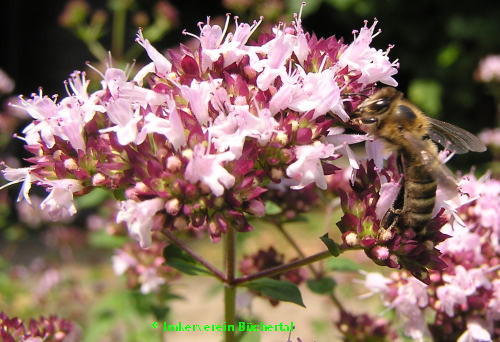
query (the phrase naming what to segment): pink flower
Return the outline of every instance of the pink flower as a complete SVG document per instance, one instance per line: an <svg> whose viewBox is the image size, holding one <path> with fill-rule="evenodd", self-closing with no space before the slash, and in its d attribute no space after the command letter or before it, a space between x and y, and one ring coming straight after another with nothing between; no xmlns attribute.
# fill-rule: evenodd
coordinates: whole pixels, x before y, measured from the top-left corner
<svg viewBox="0 0 500 342"><path fill-rule="evenodd" d="M473 232L466 228L460 227L452 229L452 225L448 224L441 229L442 233L452 236L435 247L443 253L451 255L466 255L474 264L481 264L484 260L481 249L481 237L478 233Z"/></svg>
<svg viewBox="0 0 500 342"><path fill-rule="evenodd" d="M384 181L386 182L382 182L379 194L381 194L377 202L376 209L375 208L377 218L382 219L383 217L392 206L400 190L401 186L400 181L388 181L390 182ZM381 177L381 179L385 179L385 177Z"/></svg>
<svg viewBox="0 0 500 342"><path fill-rule="evenodd" d="M125 273L130 267L134 267L137 263L136 259L126 252L121 250L116 250L114 255L112 257L112 264L113 270L116 275L120 275Z"/></svg>
<svg viewBox="0 0 500 342"><path fill-rule="evenodd" d="M500 146L500 128L494 128L492 129L486 129L481 132L478 137L480 138L480 139L485 145Z"/></svg>
<svg viewBox="0 0 500 342"><path fill-rule="evenodd" d="M54 101L45 96L43 96L40 89L39 95L34 95L32 99L25 100L25 99L21 97L20 107L24 109L35 121L24 128L23 133L28 144L33 145L39 143L41 138L44 143L50 148L54 146L55 141L54 137L58 132L57 124L58 110L57 106Z"/></svg>
<svg viewBox="0 0 500 342"><path fill-rule="evenodd" d="M165 284L166 280L162 277L158 275L155 268L147 268L141 273L139 280L141 283L141 293L146 294L156 292L158 291L161 285Z"/></svg>
<svg viewBox="0 0 500 342"><path fill-rule="evenodd" d="M389 155L385 148L385 143L381 139L369 140L367 139L365 142L365 147L367 154L367 158L373 160L377 169L382 171L383 166L383 162L387 159Z"/></svg>
<svg viewBox="0 0 500 342"><path fill-rule="evenodd" d="M210 154L205 152L205 148L200 145L196 145L191 159L186 167L186 170L184 174L187 180L193 183L200 181L209 187L215 196L221 196L224 192L224 188L228 189L234 185L235 177L228 172L221 164L223 162L233 158L233 154L231 153Z"/></svg>
<svg viewBox="0 0 500 342"><path fill-rule="evenodd" d="M156 213L163 208L163 200L160 198L154 198L154 199L138 202L131 200L124 201L120 203L120 210L117 215L116 220L117 223L125 222L129 231L129 234L134 238L139 241L141 248L148 248L152 244L151 231L153 223L153 218Z"/></svg>
<svg viewBox="0 0 500 342"><path fill-rule="evenodd" d="M147 114L144 120L145 123L137 138L137 143L139 144L143 142L147 134L156 133L160 134L166 137L173 146L175 150L179 150L181 146L186 145L186 139L183 126L177 110L173 106L167 119L159 117L152 113Z"/></svg>
<svg viewBox="0 0 500 342"><path fill-rule="evenodd" d="M209 121L208 106L209 102L211 98L211 93L216 87L220 80L217 80L200 82L194 79L189 86L181 86L182 93L186 98L188 102L192 112L200 124L205 125Z"/></svg>
<svg viewBox="0 0 500 342"><path fill-rule="evenodd" d="M335 79L335 72L331 69L327 69L323 71L315 73L310 72L302 76L300 83L292 84L293 90L288 107L293 110L304 113L314 110L313 120L320 116L324 115L328 112L332 111L340 118L344 121L348 121L349 117L345 111L342 104L340 94L340 90Z"/></svg>
<svg viewBox="0 0 500 342"><path fill-rule="evenodd" d="M295 150L297 160L288 167L286 171L287 176L297 181L297 185L291 186L292 189L301 189L314 182L319 188L324 190L328 187L320 160L333 156L335 151L334 145L317 142L311 145L297 146Z"/></svg>
<svg viewBox="0 0 500 342"><path fill-rule="evenodd" d="M262 90L267 90L278 76L285 78L287 74L285 66L285 62L289 59L293 51L293 46L294 40L288 38L290 35L279 29L275 29L275 38L271 40L258 49L258 52L265 53L268 57L254 62L251 59L251 67L260 73L257 79L257 86Z"/></svg>
<svg viewBox="0 0 500 342"><path fill-rule="evenodd" d="M104 129L100 130L100 133L116 132L118 138L118 142L122 145L126 145L136 141L138 133L137 126L138 122L143 118L139 114L138 110L135 110L131 107L129 102L123 99L119 98L112 102L110 102L106 107L108 116L112 122L117 125Z"/></svg>
<svg viewBox="0 0 500 342"><path fill-rule="evenodd" d="M369 291L367 294L360 296L360 298L367 298L375 294L379 294L383 295L389 292L390 288L389 286L392 282L392 280L383 276L382 274L374 272L367 272L361 271L365 278L365 280L361 282Z"/></svg>
<svg viewBox="0 0 500 342"><path fill-rule="evenodd" d="M80 182L74 179L61 179L57 180L47 180L43 181L44 185L49 187L50 193L42 202L40 205L41 209L48 212L49 217L53 220L59 220L64 219L75 214L77 211L73 201L73 193L82 190L83 188Z"/></svg>
<svg viewBox="0 0 500 342"><path fill-rule="evenodd" d="M397 82L392 77L397 71L398 62L390 62L387 55L389 50L386 51L378 50L370 46L372 40L380 31L374 34L375 27L377 23L376 19L371 27L367 28L367 20L361 29L358 36L354 40L341 54L339 58L339 63L341 67L348 66L350 70L355 70L360 72L361 76L358 81L365 85L378 81L391 86L397 86Z"/></svg>
<svg viewBox="0 0 500 342"><path fill-rule="evenodd" d="M234 106L233 110L227 116L220 115L216 118L212 126L207 129L211 135L211 140L219 152L223 152L228 150L234 155L233 159L239 159L241 156L246 137L255 138L262 146L268 143L272 135L276 130L278 123L273 117L268 109L263 109L258 112L258 116L256 116L249 111L249 106Z"/></svg>
<svg viewBox="0 0 500 342"><path fill-rule="evenodd" d="M0 191L1 190L11 185L16 184L22 182L23 184L21 187L17 200L19 202L23 198L29 203L31 204L31 199L30 201L29 193L33 179L31 172L35 167L17 168L11 168L7 166L6 168L1 171L5 179L9 180L10 182L0 187Z"/></svg>
<svg viewBox="0 0 500 342"><path fill-rule="evenodd" d="M140 45L144 47L149 57L153 62L157 74L162 77L167 78L168 74L171 70L172 64L160 53L152 46L148 40L143 37L142 30L138 30L136 41L140 44Z"/></svg>
<svg viewBox="0 0 500 342"><path fill-rule="evenodd" d="M488 324L484 321L479 319L468 319L467 322L467 328L457 341L458 342L480 342L493 341L490 334L488 330L492 329L486 325Z"/></svg>
<svg viewBox="0 0 500 342"><path fill-rule="evenodd" d="M500 81L500 55L489 55L481 60L475 74L476 79L483 82L487 82Z"/></svg>
<svg viewBox="0 0 500 342"><path fill-rule="evenodd" d="M243 56L251 56L252 59L257 59L257 57L250 47L245 45L250 37L263 20L256 21L251 25L244 23L239 24L235 18L236 30L232 33L225 34L229 23L229 16L227 16L226 23L223 32L218 25L210 26L207 19L207 24L203 26L199 39L202 47L202 70L204 71L211 66L211 64L217 61L222 54L225 67L240 61Z"/></svg>
<svg viewBox="0 0 500 342"><path fill-rule="evenodd" d="M367 139L366 135L348 134L343 134L344 129L339 127L333 127L328 129L328 134L326 140L330 143L339 148L339 152L348 158L350 166L354 169L358 169L359 165L356 156L349 146L351 144L355 144L366 140Z"/></svg>

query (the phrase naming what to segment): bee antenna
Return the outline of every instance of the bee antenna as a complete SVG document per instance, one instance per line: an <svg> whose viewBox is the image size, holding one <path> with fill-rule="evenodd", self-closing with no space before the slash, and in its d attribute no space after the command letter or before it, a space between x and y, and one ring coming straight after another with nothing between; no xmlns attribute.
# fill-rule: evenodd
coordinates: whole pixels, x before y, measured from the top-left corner
<svg viewBox="0 0 500 342"><path fill-rule="evenodd" d="M346 93L342 94L343 97L354 96L352 95L362 96L360 97L368 98L369 96L365 94L359 93Z"/></svg>

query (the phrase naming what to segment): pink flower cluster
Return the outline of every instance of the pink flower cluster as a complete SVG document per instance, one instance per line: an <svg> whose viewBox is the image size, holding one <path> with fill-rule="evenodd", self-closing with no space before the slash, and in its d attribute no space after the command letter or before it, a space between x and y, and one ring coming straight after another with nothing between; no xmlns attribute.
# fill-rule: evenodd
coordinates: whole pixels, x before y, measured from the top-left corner
<svg viewBox="0 0 500 342"><path fill-rule="evenodd" d="M261 216L266 213L261 194L277 189L302 189L313 183L322 190L327 188L326 176L338 169L331 163L343 153L348 155L353 166L357 164L347 144L359 142L361 137L343 134L343 126L361 99L352 93L371 93L376 81L395 86L396 62L390 62L387 52L370 47L377 21L370 27L365 23L350 45L334 38L319 39L303 30L299 15L289 26L281 23L252 43L248 41L261 22L250 24L235 22L234 32L228 32L229 15L225 27L200 23L199 39L199 48L191 50L183 46L164 55L157 51L139 31L136 41L145 49L151 61L130 80L125 71L110 67L102 74L101 89L89 94L85 73L74 72L68 82L68 96L57 101L40 93L21 101L19 106L29 113L34 121L23 130L27 150L33 153L30 167L3 170L4 177L12 183L23 183L19 198L30 202L29 194L32 183L45 187L49 193L39 206L56 220L76 214L73 197L100 186L125 195L127 199L121 202L116 222L124 222L143 248L152 245L151 231L164 228L206 230L215 241L231 226L241 232L252 230L245 215Z"/></svg>
<svg viewBox="0 0 500 342"><path fill-rule="evenodd" d="M73 323L55 316L45 317L41 317L37 320L31 319L27 325L20 319L16 317L10 318L4 312L0 312L0 339L5 342L26 341L38 342L39 341L52 341L56 342L60 341L75 342L81 340L81 329Z"/></svg>
<svg viewBox="0 0 500 342"><path fill-rule="evenodd" d="M162 254L167 243L163 243L154 241L148 250L142 249L135 243L128 244L119 249L116 249L112 258L113 268L115 274L119 275L126 274L128 285L130 288L139 289L143 294L160 292L161 286L180 275L176 271L169 266L165 265L165 259Z"/></svg>
<svg viewBox="0 0 500 342"><path fill-rule="evenodd" d="M267 269L285 264L285 255L277 252L272 246L266 250L260 249L254 254L244 257L240 262L239 269L243 275L250 275ZM307 271L303 268L297 268L280 275L274 276L273 279L280 279L289 281L297 285L299 285L307 279ZM278 300L266 297L266 296L259 292L252 291L253 294L262 296L268 299L271 305L276 306L280 303ZM286 261L289 262L295 261L294 259Z"/></svg>
<svg viewBox="0 0 500 342"><path fill-rule="evenodd" d="M477 180L472 173L462 177L460 188L463 193L458 214L466 225L462 226L457 222L447 224L440 230L451 237L437 246L447 266L444 270L431 271L429 284L422 283L405 272L392 273L390 279L376 273L366 274L365 286L370 290L370 294L378 293L382 295L385 305L389 308L394 308L399 318L403 321L406 335L421 341L426 336L432 336L434 340L473 341L499 341L500 335L500 181L489 178L488 174ZM434 313L431 323L425 320L428 310Z"/></svg>
<svg viewBox="0 0 500 342"><path fill-rule="evenodd" d="M397 169L395 158L391 156L385 168L379 169L375 166L379 157L374 157L353 172L351 185L346 187L344 182L336 180L331 184L333 190L339 193L342 209L344 214L337 224L342 233L342 237L345 247L362 248L365 252L375 263L393 268L402 268L408 270L417 278L425 282L429 282L429 270L440 270L447 266L441 258L441 253L435 246L449 236L439 231L441 227L447 221L442 208L447 208L453 215L455 207L439 198L438 194L435 207L436 215L427 225L424 232L416 232L410 227L383 227L381 223L382 219L393 203L400 189L401 175Z"/></svg>

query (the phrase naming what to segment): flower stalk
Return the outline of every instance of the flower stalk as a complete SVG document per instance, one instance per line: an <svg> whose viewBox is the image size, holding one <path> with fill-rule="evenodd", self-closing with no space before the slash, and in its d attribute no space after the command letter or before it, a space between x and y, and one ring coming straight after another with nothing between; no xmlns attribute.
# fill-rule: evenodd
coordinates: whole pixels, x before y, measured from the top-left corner
<svg viewBox="0 0 500 342"><path fill-rule="evenodd" d="M169 240L180 248L196 260L206 268L216 277L223 282L227 284L227 279L225 275L218 269L213 265L186 245L186 244L179 239L170 231L166 229L162 232Z"/></svg>
<svg viewBox="0 0 500 342"><path fill-rule="evenodd" d="M225 238L225 254L224 258L225 262L226 278L227 281L224 288L224 294L225 324L234 326L236 318L235 302L236 290L236 286L233 284L235 276L236 252L235 254L236 238L236 234L233 228L229 226ZM235 333L229 329L225 333L225 342L235 342Z"/></svg>

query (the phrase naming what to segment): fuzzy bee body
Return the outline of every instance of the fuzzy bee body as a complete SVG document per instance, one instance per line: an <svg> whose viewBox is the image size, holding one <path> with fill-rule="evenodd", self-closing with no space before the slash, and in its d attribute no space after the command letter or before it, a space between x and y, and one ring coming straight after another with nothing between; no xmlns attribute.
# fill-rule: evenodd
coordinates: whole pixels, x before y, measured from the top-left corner
<svg viewBox="0 0 500 342"><path fill-rule="evenodd" d="M464 153L468 151L483 152L486 148L476 136L456 126L425 116L414 104L404 99L402 93L391 87L387 87L380 90L362 102L355 111L353 119L359 124L370 134L383 140L389 148L398 153L399 164L404 177L400 192L392 207L382 220L382 228L395 224L413 229L417 232L422 231L431 219L436 200L436 192L438 184L446 191L456 192L457 185L453 175L438 159L438 150L434 141L457 153Z"/></svg>

